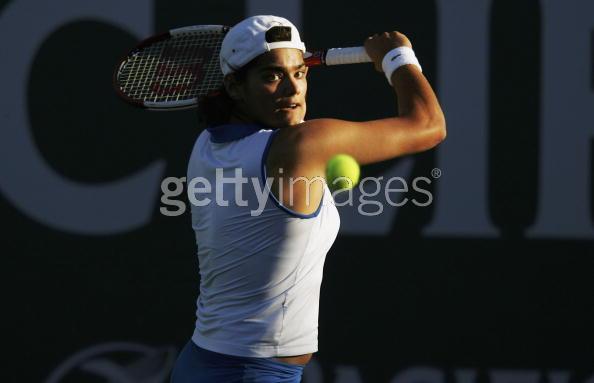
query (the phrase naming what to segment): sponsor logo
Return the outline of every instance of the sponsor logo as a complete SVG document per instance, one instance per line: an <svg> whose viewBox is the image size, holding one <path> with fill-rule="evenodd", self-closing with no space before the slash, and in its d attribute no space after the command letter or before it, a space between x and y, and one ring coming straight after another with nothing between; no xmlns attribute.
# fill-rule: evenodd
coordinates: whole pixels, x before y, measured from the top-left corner
<svg viewBox="0 0 594 383"><path fill-rule="evenodd" d="M114 383L162 383L167 382L177 356L177 349L171 346L163 347L152 347L137 343L117 342L94 345L80 351L71 356L58 366L46 379L44 383L56 383L68 381L104 381Z"/></svg>

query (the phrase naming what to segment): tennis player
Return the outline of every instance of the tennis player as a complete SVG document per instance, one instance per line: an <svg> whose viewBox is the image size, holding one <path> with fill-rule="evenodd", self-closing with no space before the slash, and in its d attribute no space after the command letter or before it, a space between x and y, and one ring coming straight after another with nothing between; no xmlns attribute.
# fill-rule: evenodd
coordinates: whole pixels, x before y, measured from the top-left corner
<svg viewBox="0 0 594 383"><path fill-rule="evenodd" d="M446 135L444 118L436 96L424 76L407 37L397 32L387 32L369 37L364 44L378 71L383 72L398 95L399 116L364 122L329 119L303 120L306 113L307 69L302 61L305 47L295 26L284 18L273 16L254 16L244 20L232 28L224 39L220 54L220 66L225 76L224 87L220 92L201 101L200 110L208 126L197 138L188 166L188 183L199 176L217 186L209 190L202 181L201 191L211 191L210 204L203 198L192 206L192 223L196 238L201 279L195 330L191 339L181 351L172 374L172 383L201 382L299 382L305 365L318 349L318 308L325 256L336 238L340 224L339 215L324 177L326 162L336 154L347 153L364 165L430 149L442 141ZM362 102L372 102L373 97L353 93L344 97L362 97ZM239 174L247 180L234 185L228 180ZM355 86L357 79L344 79Z"/></svg>

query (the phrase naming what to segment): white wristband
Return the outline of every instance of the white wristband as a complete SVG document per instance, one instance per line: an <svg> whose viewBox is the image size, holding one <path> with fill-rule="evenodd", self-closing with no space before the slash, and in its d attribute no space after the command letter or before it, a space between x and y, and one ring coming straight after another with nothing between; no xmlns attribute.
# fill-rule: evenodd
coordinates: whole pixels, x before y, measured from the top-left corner
<svg viewBox="0 0 594 383"><path fill-rule="evenodd" d="M411 64L416 65L422 72L422 69L417 58L416 57L413 50L411 48L404 46L400 46L402 47L395 48L388 52L384 57L382 61L382 68L387 78L388 82L392 85L391 78L392 75L395 70L404 65Z"/></svg>

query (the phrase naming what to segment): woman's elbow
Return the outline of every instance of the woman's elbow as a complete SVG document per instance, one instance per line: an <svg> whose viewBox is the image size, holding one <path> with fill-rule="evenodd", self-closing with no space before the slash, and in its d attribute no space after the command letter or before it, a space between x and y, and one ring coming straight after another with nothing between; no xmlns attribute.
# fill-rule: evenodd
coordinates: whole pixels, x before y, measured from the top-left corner
<svg viewBox="0 0 594 383"><path fill-rule="evenodd" d="M424 137L422 145L423 146L422 150L427 150L432 148L438 145L445 140L447 134L446 127L445 118L442 113L437 113L427 117L424 122L423 137Z"/></svg>
<svg viewBox="0 0 594 383"><path fill-rule="evenodd" d="M440 112L435 116L431 118L429 124L429 128L434 132L435 142L436 140L436 145L444 141L447 135L446 124L445 116Z"/></svg>
<svg viewBox="0 0 594 383"><path fill-rule="evenodd" d="M430 149L445 140L447 134L445 117L441 109L438 107L432 110L426 110L425 113L420 113L416 115L415 124L421 133L420 137L422 137L423 145L426 149Z"/></svg>

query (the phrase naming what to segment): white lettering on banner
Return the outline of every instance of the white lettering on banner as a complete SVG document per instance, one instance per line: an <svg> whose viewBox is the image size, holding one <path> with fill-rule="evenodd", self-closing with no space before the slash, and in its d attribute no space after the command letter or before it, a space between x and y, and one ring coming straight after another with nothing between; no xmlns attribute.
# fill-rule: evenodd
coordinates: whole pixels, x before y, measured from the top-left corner
<svg viewBox="0 0 594 383"><path fill-rule="evenodd" d="M490 376L490 383L539 383L540 374L538 371L530 370L513 370L497 369L495 370L491 370L489 374Z"/></svg>
<svg viewBox="0 0 594 383"><path fill-rule="evenodd" d="M477 383L477 371L473 369L459 369L454 371L455 381L457 383Z"/></svg>
<svg viewBox="0 0 594 383"><path fill-rule="evenodd" d="M135 383L145 382L164 383L169 381L178 353L175 347L169 346L154 347L137 343L123 342L115 342L94 345L78 351L54 368L44 383L57 383L69 378L73 379L79 377L83 374L115 381ZM445 376L453 376L453 383L477 383L478 372L483 370L488 378L487 383L570 383L573 374L575 383L594 383L594 375L576 381L573 372L566 370L518 369L485 369L464 368L449 370L428 366L414 366L397 370L390 383L445 383ZM363 381L360 365L334 365L329 367L333 370L333 383L360 383ZM315 356L303 369L303 382L308 383L324 383L322 366ZM121 359L122 353L137 363L122 364ZM143 365L148 368L138 368Z"/></svg>
<svg viewBox="0 0 594 383"><path fill-rule="evenodd" d="M53 370L44 383L59 383L67 380L72 381L82 381L80 376L93 377L99 381L140 383L162 383L169 382L169 378L178 354L176 348L172 346L158 347L153 347L138 343L124 342L115 342L94 345L79 351L70 357ZM122 355L126 356L133 363L122 363Z"/></svg>
<svg viewBox="0 0 594 383"><path fill-rule="evenodd" d="M548 375L549 379L548 383L569 383L570 381L570 377L571 375L569 371L559 370L555 371L551 371ZM587 380L586 383L588 383Z"/></svg>
<svg viewBox="0 0 594 383"><path fill-rule="evenodd" d="M41 44L51 33L64 24L84 19L99 20L130 31L137 36L144 37L153 33L154 2L142 0L90 2L59 0L48 2L19 0L9 2L0 13L0 56L6 59L0 74L3 87L12 91L0 93L0 190L7 200L32 219L53 228L79 234L106 235L132 230L150 222L158 196L158 185L166 163L162 160L154 161L143 169L119 180L98 185L84 184L64 178L47 164L33 141L28 114L26 89L32 63ZM541 3L543 35L541 123L537 222L527 231L531 238L593 238L594 232L590 216L589 190L592 177L590 145L594 136L594 96L588 85L592 70L590 38L594 22L594 2L578 0L549 0ZM496 237L499 233L490 220L488 210L487 174L489 35L491 0L438 0L438 89L449 127L448 138L437 150L438 166L447 173L436 186L435 213L433 220L423 231L424 236L461 236ZM363 216L352 206L339 206L344 234L369 235L386 235L391 229L399 208L388 203L381 192L377 199L386 209L379 215ZM246 0L246 14L275 13L290 19L299 27L302 23L302 1ZM386 179L409 174L414 161L407 157L383 174Z"/></svg>
<svg viewBox="0 0 594 383"><path fill-rule="evenodd" d="M539 194L536 224L527 231L530 237L559 237L590 238L594 237L594 229L590 217L590 184L593 175L590 166L590 145L594 136L594 95L590 87L590 78L593 68L591 38L591 32L594 27L594 2L579 0L551 0L540 2L543 16L542 29L542 65L541 134L539 168Z"/></svg>
<svg viewBox="0 0 594 383"><path fill-rule="evenodd" d="M308 383L323 383L323 373L322 368L320 364L314 356L309 362L306 366L303 371L303 382Z"/></svg>
<svg viewBox="0 0 594 383"><path fill-rule="evenodd" d="M354 366L337 365L335 368L335 383L363 383L358 368Z"/></svg>
<svg viewBox="0 0 594 383"><path fill-rule="evenodd" d="M444 373L438 369L430 367L413 367L402 371L392 378L391 383L445 383L445 378Z"/></svg>
<svg viewBox="0 0 594 383"><path fill-rule="evenodd" d="M490 42L489 35L491 0L437 0L438 16L438 87L440 100L446 116L448 127L448 137L439 147L437 154L437 166L445 171L446 176L442 177L436 187L435 214L431 223L424 229L423 234L431 236L458 235L488 237L498 236L498 232L491 222L488 213L487 168L488 126L487 112L488 108L488 62Z"/></svg>
<svg viewBox="0 0 594 383"><path fill-rule="evenodd" d="M44 160L34 142L30 130L26 90L33 59L42 43L51 33L64 24L84 19L96 20L112 24L143 37L153 32L153 3L140 0L123 1L113 0L94 2L71 0L40 1L20 0L11 2L0 12L0 55L3 59L0 83L6 91L0 93L1 114L0 147L0 189L7 199L28 216L41 223L57 229L79 234L104 235L118 233L140 227L149 222L158 196L158 187L165 165L163 160L155 161L142 170L123 179L99 185L86 185L66 179L51 168Z"/></svg>

